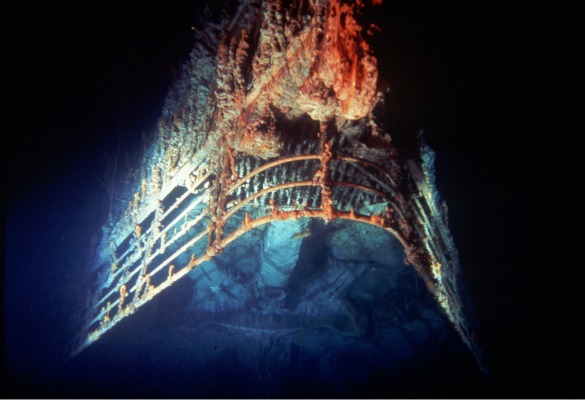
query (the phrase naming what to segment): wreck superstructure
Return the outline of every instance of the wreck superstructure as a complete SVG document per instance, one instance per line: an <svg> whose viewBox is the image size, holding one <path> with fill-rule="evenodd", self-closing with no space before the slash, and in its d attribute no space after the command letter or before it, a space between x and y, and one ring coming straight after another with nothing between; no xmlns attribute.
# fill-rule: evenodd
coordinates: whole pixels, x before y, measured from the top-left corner
<svg viewBox="0 0 585 400"><path fill-rule="evenodd" d="M225 248L237 245L238 239L255 229L282 221L302 221L314 217L328 222L341 219L372 225L394 236L404 248L407 262L413 267L474 356L482 363L463 295L457 251L447 225L446 205L440 200L434 185L433 153L423 142L415 155L397 147L376 117L374 110L383 99L377 87L378 76L377 61L366 39L378 27L361 25L359 15L365 3L334 0L305 0L275 1L249 0L227 9L229 16L196 30L196 43L167 99L156 132L154 143L144 158L141 169L135 173L132 194L125 209L113 214L103 229L95 264L95 282L89 296L89 313L80 350L97 340L106 332L202 264L220 256ZM302 237L301 223L295 228ZM280 278L272 277L271 285Z"/></svg>

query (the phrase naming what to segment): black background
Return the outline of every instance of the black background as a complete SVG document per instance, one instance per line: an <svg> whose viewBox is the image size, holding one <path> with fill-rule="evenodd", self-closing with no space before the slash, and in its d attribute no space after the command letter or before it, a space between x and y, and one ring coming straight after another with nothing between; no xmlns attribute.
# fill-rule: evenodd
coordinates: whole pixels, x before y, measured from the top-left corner
<svg viewBox="0 0 585 400"><path fill-rule="evenodd" d="M579 83L582 71L577 64L585 49L582 16L578 2L501 1L447 2L388 0L370 16L382 30L372 43L380 62L380 75L391 87L387 100L390 134L414 136L420 128L437 155L437 181L440 193L449 205L450 224L482 329L481 337L492 376L491 391L478 393L470 389L469 397L582 397L583 353L580 266L570 255L581 248L571 245L578 232L580 181L572 176L580 175L583 93ZM192 24L202 9L201 2L105 1L2 1L1 6L2 30L2 173L5 204L3 299L5 370L10 396L30 395L30 385L48 385L42 374L58 360L67 340L50 330L52 325L68 324L75 309L74 287L85 258L92 234L97 230L109 201L107 169L120 147L120 163L140 145L140 134L155 124L170 84L192 45Z"/></svg>

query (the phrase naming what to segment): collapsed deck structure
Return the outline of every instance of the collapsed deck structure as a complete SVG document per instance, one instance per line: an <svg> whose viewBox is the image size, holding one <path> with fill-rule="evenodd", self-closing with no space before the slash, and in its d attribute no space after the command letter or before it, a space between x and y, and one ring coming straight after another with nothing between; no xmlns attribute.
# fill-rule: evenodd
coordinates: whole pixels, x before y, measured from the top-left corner
<svg viewBox="0 0 585 400"><path fill-rule="evenodd" d="M375 108L384 99L378 88L377 61L366 39L379 27L359 23L359 11L366 6L362 1L320 0L245 0L226 8L223 18L208 22L197 30L195 45L165 103L152 146L148 148L141 166L128 178L131 193L124 209L114 210L104 227L94 263L94 279L88 298L88 316L78 351L92 344L113 327L202 264L220 256L228 246L236 246L240 237L263 226L294 220L292 232L302 239L306 219L317 218L327 222L342 219L378 227L380 234L392 234L404 248L407 263L413 267L464 342L483 367L462 291L461 272L457 252L447 224L446 205L439 200L434 181L433 152L422 142L415 153L397 147L376 117ZM267 286L287 276L280 270ZM286 239L277 243L286 248Z"/></svg>

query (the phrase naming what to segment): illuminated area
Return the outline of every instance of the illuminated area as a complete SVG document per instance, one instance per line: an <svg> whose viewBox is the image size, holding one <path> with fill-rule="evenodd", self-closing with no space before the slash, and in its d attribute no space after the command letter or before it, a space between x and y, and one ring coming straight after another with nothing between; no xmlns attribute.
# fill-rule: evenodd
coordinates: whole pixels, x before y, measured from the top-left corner
<svg viewBox="0 0 585 400"><path fill-rule="evenodd" d="M583 22L572 2L499 2L383 0L342 1L329 6L320 1L247 2L241 10L239 0L43 1L2 2L2 12L4 157L3 326L4 358L1 392L8 398L338 398L496 398L582 397L582 319L578 299L582 297L581 260L568 258L578 248L571 243L576 198L571 171L581 171L574 138L579 138L583 111L576 54L582 53Z"/></svg>
<svg viewBox="0 0 585 400"><path fill-rule="evenodd" d="M333 332L328 336L339 339L371 333L385 343L382 347L393 350L392 362L398 365L413 356L405 337L422 331L407 326L420 326L430 319L420 339L412 339L419 345L445 328L447 320L483 368L481 356L463 294L457 252L447 225L446 204L441 202L434 183L434 153L420 140L415 150L398 148L375 115L382 98L378 88L377 61L365 38L379 27L360 25L361 1L354 5L333 0L312 2L292 1L285 7L280 2L248 1L231 10L231 17L208 23L196 32L197 42L168 97L151 144L147 148L141 168L131 172L122 191L127 197L122 204L114 205L102 232L92 269L92 284L88 293L85 325L76 353L99 341L113 328L179 282L192 281L191 314L183 329L201 332L210 327L230 332L275 332L284 358L277 368L303 368L303 356L313 347L296 335L299 331L320 329ZM400 287L416 299L415 303L401 303L391 294ZM434 300L434 305L420 298L426 289ZM328 372L338 361L330 359L325 368ZM361 355L377 352L371 348L358 351ZM201 361L212 357L202 350Z"/></svg>

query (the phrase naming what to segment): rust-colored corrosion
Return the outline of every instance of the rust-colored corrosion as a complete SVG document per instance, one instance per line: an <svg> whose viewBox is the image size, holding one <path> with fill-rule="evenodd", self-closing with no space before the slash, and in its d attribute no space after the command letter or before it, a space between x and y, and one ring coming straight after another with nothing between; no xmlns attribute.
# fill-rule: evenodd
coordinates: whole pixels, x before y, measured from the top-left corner
<svg viewBox="0 0 585 400"><path fill-rule="evenodd" d="M290 0L285 7L280 0L244 0L231 17L196 29L196 44L168 98L155 133L154 144L140 172L139 187L132 194L127 208L113 217L104 230L98 258L104 266L90 300L92 306L81 348L95 341L108 330L200 264L220 255L225 248L248 231L270 222L304 218L320 218L327 222L338 218L374 225L396 237L405 249L406 260L415 269L462 338L481 364L480 352L468 316L464 314L457 276L460 269L457 254L435 189L429 151L423 144L414 158L395 146L390 135L378 122L373 110L382 97L377 91L377 61L363 34L365 28L358 20L363 7L374 7L378 1L312 0ZM167 268L167 278L155 282L157 274ZM136 293L130 305L125 302L127 294ZM118 304L119 312L111 318L109 312ZM173 193L177 188L186 188L178 198ZM106 300L110 306L100 311Z"/></svg>

